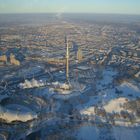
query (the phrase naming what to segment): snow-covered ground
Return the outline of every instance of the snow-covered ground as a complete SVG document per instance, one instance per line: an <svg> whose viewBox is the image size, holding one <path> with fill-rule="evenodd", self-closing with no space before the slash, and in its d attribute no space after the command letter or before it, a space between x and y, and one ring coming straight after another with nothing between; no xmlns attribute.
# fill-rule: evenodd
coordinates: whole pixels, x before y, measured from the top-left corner
<svg viewBox="0 0 140 140"><path fill-rule="evenodd" d="M107 105L103 106L103 107L107 113L119 113L125 109L123 107L124 103L125 103L129 100L126 98L119 98L109 101L109 103Z"/></svg>
<svg viewBox="0 0 140 140"><path fill-rule="evenodd" d="M31 81L30 81L26 79L24 82L25 83L21 83L18 85L21 89L25 89L39 87L46 86L46 82L41 80L37 80L33 78Z"/></svg>
<svg viewBox="0 0 140 140"><path fill-rule="evenodd" d="M131 96L132 98L135 97L133 98L137 97L140 97L140 87L133 81L131 81L127 82L129 81L124 81L121 85L117 87L121 92L122 90L122 94L125 96Z"/></svg>
<svg viewBox="0 0 140 140"><path fill-rule="evenodd" d="M106 87L108 87L109 84L112 84L113 80L113 77L117 75L117 72L112 69L107 69L103 71L101 75L101 79L98 81L97 86L97 90L100 90Z"/></svg>
<svg viewBox="0 0 140 140"><path fill-rule="evenodd" d="M113 100L112 100L107 104L104 106L102 107L105 109L106 113L119 113L123 110L125 109L123 107L124 103L125 103L129 100L125 98L118 98ZM84 109L80 111L81 114L88 115L95 115L95 106L91 106L88 108Z"/></svg>
<svg viewBox="0 0 140 140"><path fill-rule="evenodd" d="M9 123L15 121L19 121L24 122L35 119L36 117L37 119L37 114L28 108L24 106L16 105L9 105L8 107L7 105L7 109L5 106L5 108L0 106L0 112L1 116L0 114L0 119L4 120Z"/></svg>

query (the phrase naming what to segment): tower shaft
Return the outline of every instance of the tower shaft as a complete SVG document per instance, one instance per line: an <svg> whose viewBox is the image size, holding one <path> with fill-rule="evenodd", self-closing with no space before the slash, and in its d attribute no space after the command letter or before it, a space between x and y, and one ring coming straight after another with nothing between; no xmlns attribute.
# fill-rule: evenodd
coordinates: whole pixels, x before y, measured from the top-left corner
<svg viewBox="0 0 140 140"><path fill-rule="evenodd" d="M66 78L67 82L69 78L69 46L67 38L66 39Z"/></svg>

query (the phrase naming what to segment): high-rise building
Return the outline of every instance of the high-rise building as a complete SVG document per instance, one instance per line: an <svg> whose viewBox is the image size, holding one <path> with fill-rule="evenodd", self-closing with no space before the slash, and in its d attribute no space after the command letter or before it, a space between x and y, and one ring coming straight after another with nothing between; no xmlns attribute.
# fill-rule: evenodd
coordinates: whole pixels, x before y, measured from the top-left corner
<svg viewBox="0 0 140 140"><path fill-rule="evenodd" d="M81 48L78 48L77 54L77 58L78 62L82 61L83 57L82 55L82 51Z"/></svg>

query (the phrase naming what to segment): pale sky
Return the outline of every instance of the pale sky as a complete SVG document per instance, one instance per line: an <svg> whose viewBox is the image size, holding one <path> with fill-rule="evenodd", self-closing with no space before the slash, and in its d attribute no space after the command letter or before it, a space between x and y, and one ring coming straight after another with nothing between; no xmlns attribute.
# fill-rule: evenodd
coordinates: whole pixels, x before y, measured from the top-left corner
<svg viewBox="0 0 140 140"><path fill-rule="evenodd" d="M70 13L106 13L133 14L139 14L140 16L140 0L0 0L0 13L43 13L53 12L56 13L60 12L63 13L63 12Z"/></svg>

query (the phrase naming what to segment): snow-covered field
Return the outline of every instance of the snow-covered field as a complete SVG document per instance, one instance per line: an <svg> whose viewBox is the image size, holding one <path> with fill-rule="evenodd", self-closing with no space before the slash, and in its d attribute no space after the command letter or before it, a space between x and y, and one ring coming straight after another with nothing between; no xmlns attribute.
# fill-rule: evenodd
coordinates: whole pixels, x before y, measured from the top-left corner
<svg viewBox="0 0 140 140"><path fill-rule="evenodd" d="M23 106L15 105L12 105L8 106L6 107L8 108L0 107L0 115L1 113L0 118L2 119L9 123L15 121L19 121L24 122L37 118L37 114L28 108Z"/></svg>
<svg viewBox="0 0 140 140"><path fill-rule="evenodd" d="M118 117L122 119L115 118L114 121L117 124L115 125L128 126L133 125L128 121L127 121L123 118L120 117L120 113L122 115L123 113L121 112L124 112L129 113L130 117L132 115L136 116L135 115L131 110L126 110L123 105L129 101L131 101L136 100L139 96L140 98L140 89L138 85L133 81L124 81L119 85L114 85L113 81L113 77L116 76L117 76L117 72L115 72L110 69L108 70L103 71L102 79L98 80L97 89L97 93L96 97L95 95L90 97L88 102L84 104L80 105L77 106L77 108L80 112L81 115L88 115L89 117L94 116L95 116L98 114L94 111L96 110L95 108L96 106L101 113L101 115L105 116L108 114L116 115ZM139 118L136 117L136 122L139 122ZM95 119L95 117L92 118Z"/></svg>
<svg viewBox="0 0 140 140"><path fill-rule="evenodd" d="M124 111L123 107L124 103L125 103L129 100L126 98L119 98L112 100L107 104L104 106L103 107L107 113L120 113L123 109Z"/></svg>

